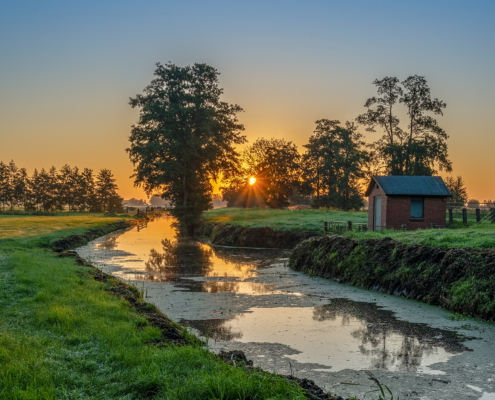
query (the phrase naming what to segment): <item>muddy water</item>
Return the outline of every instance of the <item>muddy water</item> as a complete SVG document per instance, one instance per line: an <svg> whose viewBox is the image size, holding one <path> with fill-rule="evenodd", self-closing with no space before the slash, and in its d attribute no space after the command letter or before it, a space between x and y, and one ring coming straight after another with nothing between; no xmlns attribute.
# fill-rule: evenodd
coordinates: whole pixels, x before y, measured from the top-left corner
<svg viewBox="0 0 495 400"><path fill-rule="evenodd" d="M78 249L79 254L106 272L133 283L145 291L147 301L155 304L168 316L189 326L200 335L207 338L213 351L240 349L256 364L267 370L309 378L332 393L362 396L374 387L364 371L370 371L397 394L410 395L412 399L495 399L495 325L472 320L449 320L450 313L438 308L374 292L365 291L319 278L314 279L291 270L286 266L288 252L279 250L219 248L193 241L177 241L171 218L163 217L140 229L133 229L108 235Z"/></svg>

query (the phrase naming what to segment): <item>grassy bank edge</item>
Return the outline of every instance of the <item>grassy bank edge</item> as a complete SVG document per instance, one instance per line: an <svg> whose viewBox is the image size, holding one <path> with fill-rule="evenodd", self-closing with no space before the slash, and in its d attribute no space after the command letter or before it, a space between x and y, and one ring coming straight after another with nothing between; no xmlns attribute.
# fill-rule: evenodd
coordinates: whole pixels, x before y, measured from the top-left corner
<svg viewBox="0 0 495 400"><path fill-rule="evenodd" d="M293 249L288 263L292 269L301 271L311 276L318 276L370 290L378 291L415 300L442 307L461 315L467 315L495 322L495 252L489 250L449 248L439 248L417 245L408 245L388 238L357 241L347 237L334 235L315 237L301 243Z"/></svg>

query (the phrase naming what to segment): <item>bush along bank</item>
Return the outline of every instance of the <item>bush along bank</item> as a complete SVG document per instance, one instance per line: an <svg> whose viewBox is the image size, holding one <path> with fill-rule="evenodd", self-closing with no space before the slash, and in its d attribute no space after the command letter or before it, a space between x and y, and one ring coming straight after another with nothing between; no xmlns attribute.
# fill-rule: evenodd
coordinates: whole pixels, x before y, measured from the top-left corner
<svg viewBox="0 0 495 400"><path fill-rule="evenodd" d="M445 307L453 311L495 321L495 251L464 248L435 248L419 245L406 245L389 238L357 241L352 239L338 236L323 236L311 238L297 245L290 256L289 266L295 270L302 271L313 276L319 276L368 289L375 290Z"/></svg>
<svg viewBox="0 0 495 400"><path fill-rule="evenodd" d="M294 231L274 230L268 227L258 228L249 228L232 225L208 223L204 223L195 231L196 235L209 238L212 244L216 245L242 247L267 248L292 249L299 243L313 236L314 234Z"/></svg>

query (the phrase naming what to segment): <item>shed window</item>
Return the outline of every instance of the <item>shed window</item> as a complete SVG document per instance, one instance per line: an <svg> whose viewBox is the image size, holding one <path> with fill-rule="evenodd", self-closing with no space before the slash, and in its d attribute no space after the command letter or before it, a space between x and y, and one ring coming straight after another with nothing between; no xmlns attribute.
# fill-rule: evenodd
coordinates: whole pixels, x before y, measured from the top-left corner
<svg viewBox="0 0 495 400"><path fill-rule="evenodd" d="M423 218L424 216L424 198L411 198L411 202L410 217L413 218Z"/></svg>

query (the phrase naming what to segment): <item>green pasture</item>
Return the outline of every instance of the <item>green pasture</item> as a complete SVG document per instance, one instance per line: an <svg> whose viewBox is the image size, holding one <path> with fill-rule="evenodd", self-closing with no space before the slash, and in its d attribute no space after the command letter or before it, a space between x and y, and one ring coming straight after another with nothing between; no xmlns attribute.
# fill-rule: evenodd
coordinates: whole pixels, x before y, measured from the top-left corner
<svg viewBox="0 0 495 400"><path fill-rule="evenodd" d="M242 367L235 368L221 362L206 349L199 346L157 346L152 344L162 333L152 326L125 301L104 291L106 284L95 281L90 273L92 268L80 266L71 258L60 258L49 249L39 247L59 238L113 222L121 217L106 217L96 214L86 214L79 216L0 216L0 399L140 399L145 398L168 399L302 399L301 390L279 377L258 371L249 371Z"/></svg>
<svg viewBox="0 0 495 400"><path fill-rule="evenodd" d="M347 232L344 234L358 240L389 237L406 244L420 244L435 247L462 248L495 249L495 224L488 223L477 225L474 223L466 228L459 224L453 228L437 229L430 229L411 231L402 231L386 230L375 232Z"/></svg>
<svg viewBox="0 0 495 400"><path fill-rule="evenodd" d="M323 229L323 221L339 221L344 222L351 221L354 223L367 223L368 219L367 211L352 211L346 212L342 211L321 209L299 210L261 209L255 208L248 209L240 208L219 208L205 212L204 217L207 222L229 224L247 227L269 227L276 230L293 230L321 234Z"/></svg>
<svg viewBox="0 0 495 400"><path fill-rule="evenodd" d="M268 227L278 230L293 230L313 233L320 236L323 231L323 221L334 221L360 223L368 223L368 211L352 211L348 212L322 209L314 210L284 210L262 209L219 208L205 212L204 217L207 222L231 224L246 227ZM398 241L409 244L421 244L436 247L468 247L484 249L495 249L495 224L485 220L482 224L477 224L470 218L468 227L464 227L460 221L456 221L454 227L443 229L431 229L412 231L403 231L385 230L374 232L345 231L340 234L351 237L357 240L390 237Z"/></svg>

